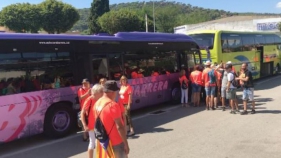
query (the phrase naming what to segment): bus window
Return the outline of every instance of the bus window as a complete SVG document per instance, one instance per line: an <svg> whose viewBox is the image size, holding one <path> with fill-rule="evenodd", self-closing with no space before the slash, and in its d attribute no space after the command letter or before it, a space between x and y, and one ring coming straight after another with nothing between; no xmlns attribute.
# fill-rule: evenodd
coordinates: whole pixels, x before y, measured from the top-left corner
<svg viewBox="0 0 281 158"><path fill-rule="evenodd" d="M224 35L221 36L221 40L222 52L225 53L229 53L228 44L227 37Z"/></svg>
<svg viewBox="0 0 281 158"><path fill-rule="evenodd" d="M262 45L266 43L265 40L264 36L262 35L255 35L255 44L259 46L260 45Z"/></svg>
<svg viewBox="0 0 281 158"><path fill-rule="evenodd" d="M228 48L230 52L237 52L242 51L242 43L240 35L234 34L230 34L227 38Z"/></svg>
<svg viewBox="0 0 281 158"><path fill-rule="evenodd" d="M274 35L274 43L277 44L281 44L281 37L277 35Z"/></svg>
<svg viewBox="0 0 281 158"><path fill-rule="evenodd" d="M108 55L109 71L110 79L116 80L120 80L120 79L123 74L123 70L122 65L123 65L122 60L122 55L120 54L110 54Z"/></svg>
<svg viewBox="0 0 281 158"><path fill-rule="evenodd" d="M132 79L137 78L137 73L142 73L144 77L151 76L157 74L161 75L162 74L172 73L176 70L174 70L176 63L176 52L172 51L165 52L157 51L149 51L145 52L141 51L136 51L138 52L126 52L124 56L124 72L127 76L127 77ZM142 72L138 71L141 69Z"/></svg>
<svg viewBox="0 0 281 158"><path fill-rule="evenodd" d="M250 34L251 35L242 35L242 41L243 47L243 51L251 51L255 50L255 46L253 45L255 45L254 36Z"/></svg>
<svg viewBox="0 0 281 158"><path fill-rule="evenodd" d="M265 35L265 43L268 44L274 44L274 36L272 35Z"/></svg>
<svg viewBox="0 0 281 158"><path fill-rule="evenodd" d="M0 56L0 72L1 86L1 95L16 94L16 93L29 92L40 90L58 88L65 87L73 85L73 76L72 71L71 73L69 54L63 56L55 55L61 53L43 53L29 52L27 53L1 53Z"/></svg>
<svg viewBox="0 0 281 158"><path fill-rule="evenodd" d="M211 33L208 33L204 34L192 34L188 36L192 37L199 46L201 50L204 49L208 48L209 50L213 49L214 44L214 40L215 34Z"/></svg>

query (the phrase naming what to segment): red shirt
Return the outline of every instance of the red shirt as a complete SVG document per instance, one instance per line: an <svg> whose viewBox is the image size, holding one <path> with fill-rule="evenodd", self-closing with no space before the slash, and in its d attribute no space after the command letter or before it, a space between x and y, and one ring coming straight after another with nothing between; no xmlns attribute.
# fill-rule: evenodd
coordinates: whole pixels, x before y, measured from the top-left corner
<svg viewBox="0 0 281 158"><path fill-rule="evenodd" d="M138 78L138 76L137 72L133 71L131 74L131 78L134 79Z"/></svg>
<svg viewBox="0 0 281 158"><path fill-rule="evenodd" d="M190 78L191 82L198 85L202 85L202 72L197 70L196 70L192 72L190 76Z"/></svg>
<svg viewBox="0 0 281 158"><path fill-rule="evenodd" d="M187 86L188 86L188 82L187 84L188 80L187 77L185 75L179 78L179 80L182 87L183 80L184 81L185 81Z"/></svg>
<svg viewBox="0 0 281 158"><path fill-rule="evenodd" d="M79 98L88 92L89 89L81 88L79 88L78 92L78 96ZM82 110L85 100L91 95L87 95L84 99L80 99L80 110Z"/></svg>
<svg viewBox="0 0 281 158"><path fill-rule="evenodd" d="M115 121L117 119L121 119L121 120L124 125L124 122L122 120L122 115L120 107L116 102L112 101L109 102L109 100L104 98L103 100L102 98L98 100L95 105L95 113L96 117L95 118L99 115L100 118L106 130L110 140L113 146L121 144L123 142L121 137L117 129Z"/></svg>
<svg viewBox="0 0 281 158"><path fill-rule="evenodd" d="M216 83L212 84L210 84L210 79L208 75L208 72L212 70L211 68L208 68L204 69L204 70L202 74L202 79L204 83L205 87L212 87L216 86ZM217 76L218 78L217 72L218 71L214 71L214 73L217 79Z"/></svg>
<svg viewBox="0 0 281 158"><path fill-rule="evenodd" d="M129 100L129 96L131 93L131 96L133 91L131 86L127 84L126 90L125 88L120 89L119 94L119 99L122 104L128 104Z"/></svg>
<svg viewBox="0 0 281 158"><path fill-rule="evenodd" d="M95 118L94 113L93 109L94 111L94 106L96 102L96 100L92 98L87 98L89 99L85 100L85 102L83 106L84 110L88 112L89 112L88 115L88 129L90 130L94 130Z"/></svg>

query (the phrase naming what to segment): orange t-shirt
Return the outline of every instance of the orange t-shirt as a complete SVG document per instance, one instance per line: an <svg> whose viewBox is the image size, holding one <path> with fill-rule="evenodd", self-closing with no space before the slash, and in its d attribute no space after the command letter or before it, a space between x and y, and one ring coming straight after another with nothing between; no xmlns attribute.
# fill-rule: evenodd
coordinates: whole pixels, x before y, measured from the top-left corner
<svg viewBox="0 0 281 158"><path fill-rule="evenodd" d="M185 81L188 87L188 80L186 76L185 75L179 78L180 83L181 87L184 80Z"/></svg>
<svg viewBox="0 0 281 158"><path fill-rule="evenodd" d="M137 78L143 78L145 76L141 73L138 73L137 76Z"/></svg>
<svg viewBox="0 0 281 158"><path fill-rule="evenodd" d="M197 70L196 70L192 72L190 76L190 78L191 82L198 85L202 85L202 72Z"/></svg>
<svg viewBox="0 0 281 158"><path fill-rule="evenodd" d="M89 89L79 88L78 92L78 96L79 98L86 93L87 93ZM85 100L91 95L89 95L83 99L80 100L80 110L82 110Z"/></svg>
<svg viewBox="0 0 281 158"><path fill-rule="evenodd" d="M96 100L92 98L87 98L89 99L85 100L84 107L83 105L84 110L88 112L89 110L88 117L88 129L90 130L94 130L95 118L94 113L93 109L94 111L94 106L96 102Z"/></svg>
<svg viewBox="0 0 281 158"><path fill-rule="evenodd" d="M120 102L124 104L128 104L129 100L129 95L132 94L133 91L131 86L127 84L127 88L125 89L120 89L119 94L119 98Z"/></svg>
<svg viewBox="0 0 281 158"><path fill-rule="evenodd" d="M232 70L236 75L236 70L234 66L232 66Z"/></svg>
<svg viewBox="0 0 281 158"><path fill-rule="evenodd" d="M95 118L99 115L100 118L106 130L110 140L113 146L121 144L123 142L121 137L117 129L115 122L116 119L121 119L122 123L124 124L122 117L122 113L120 108L121 106L115 102L114 101L110 101L110 103L108 99L100 99L96 102L95 107Z"/></svg>
<svg viewBox="0 0 281 158"><path fill-rule="evenodd" d="M209 86L213 87L216 86L216 83L212 84L210 84L210 79L208 75L208 72L212 70L211 68L208 68L204 69L204 70L202 74L202 79L204 83L205 87L209 87ZM217 79L217 75L218 76L216 71L214 71L214 73Z"/></svg>
<svg viewBox="0 0 281 158"><path fill-rule="evenodd" d="M159 73L157 72L153 72L151 76L159 76Z"/></svg>
<svg viewBox="0 0 281 158"><path fill-rule="evenodd" d="M137 72L133 71L131 74L131 78L134 79L138 78L138 76Z"/></svg>

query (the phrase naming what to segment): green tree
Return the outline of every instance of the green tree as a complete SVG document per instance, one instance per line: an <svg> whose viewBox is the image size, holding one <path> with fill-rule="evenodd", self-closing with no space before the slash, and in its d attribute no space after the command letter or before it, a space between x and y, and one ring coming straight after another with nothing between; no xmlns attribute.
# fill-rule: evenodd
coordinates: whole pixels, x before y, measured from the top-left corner
<svg viewBox="0 0 281 158"><path fill-rule="evenodd" d="M28 3L16 3L18 4L13 4L6 7L2 9L0 17L0 22L3 25L16 32L29 32L36 33L40 30L41 26L42 20L40 13L41 8L37 5L33 5Z"/></svg>
<svg viewBox="0 0 281 158"><path fill-rule="evenodd" d="M139 31L144 29L144 27L142 26L144 23L136 13L136 12L124 9L123 10L115 11L111 11L107 13L106 13L98 19L99 24L103 30L111 34L113 34L120 31Z"/></svg>
<svg viewBox="0 0 281 158"><path fill-rule="evenodd" d="M101 28L98 22L98 18L102 16L104 13L109 12L109 0L93 0L92 4L91 2L90 14L88 22L88 26L90 31L90 33L94 34L95 33L99 33L101 30Z"/></svg>
<svg viewBox="0 0 281 158"><path fill-rule="evenodd" d="M46 0L39 5L42 9L41 13L42 17L42 28L47 32L50 34L54 34L56 33L58 34L63 33L71 29L74 25L79 19L80 17L78 12L74 7L70 5L57 0Z"/></svg>
<svg viewBox="0 0 281 158"><path fill-rule="evenodd" d="M178 8L172 6L168 6L161 9L157 10L157 12L155 12L156 23L157 27L158 30L156 31L162 32L166 32L170 33L174 31L173 29L176 25L177 27L177 18L176 18L178 14Z"/></svg>

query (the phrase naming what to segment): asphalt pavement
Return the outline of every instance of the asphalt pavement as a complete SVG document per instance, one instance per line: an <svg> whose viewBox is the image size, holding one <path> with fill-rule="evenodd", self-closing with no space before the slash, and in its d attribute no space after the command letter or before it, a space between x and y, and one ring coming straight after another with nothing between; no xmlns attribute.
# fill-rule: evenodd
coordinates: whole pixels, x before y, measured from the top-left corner
<svg viewBox="0 0 281 158"><path fill-rule="evenodd" d="M133 122L135 127L136 135L128 140L130 148L129 158L226 158L281 158L281 152L280 148L281 144L281 109L280 105L281 97L281 76L278 76L258 81L255 88L256 114L250 114L243 116L239 114L234 115L230 114L230 110L224 111L219 110L211 111L206 111L204 107L194 108L196 107L185 108L178 106L166 106L161 110L157 109L154 115L152 110L135 116ZM56 140L49 140L40 135L29 138L25 140L21 140L5 144L0 146L0 158L87 158L86 150L89 143L82 142L80 133L75 132L71 136ZM240 97L242 92L237 92Z"/></svg>

